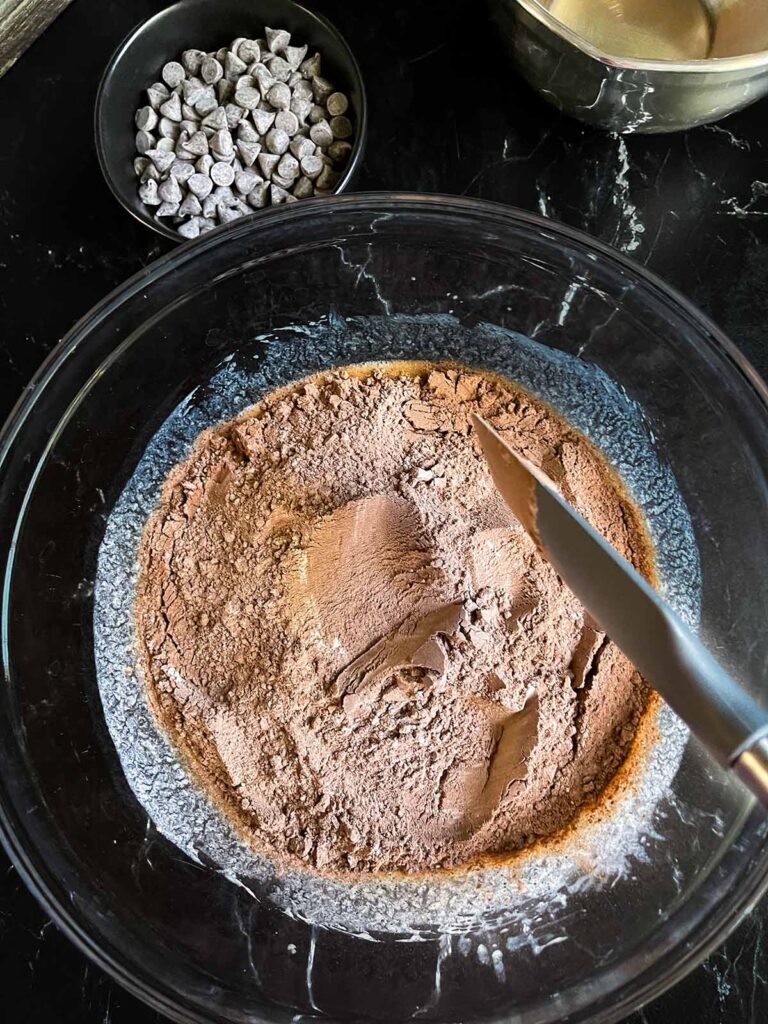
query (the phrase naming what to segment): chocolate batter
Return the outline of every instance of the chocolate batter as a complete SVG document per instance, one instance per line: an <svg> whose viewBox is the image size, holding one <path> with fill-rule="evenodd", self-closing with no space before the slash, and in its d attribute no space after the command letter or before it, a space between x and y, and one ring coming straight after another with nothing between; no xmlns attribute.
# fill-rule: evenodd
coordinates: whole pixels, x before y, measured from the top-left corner
<svg viewBox="0 0 768 1024"><path fill-rule="evenodd" d="M142 537L136 611L140 663L153 709L199 778L256 848L281 861L334 871L426 870L511 851L562 829L607 784L629 749L649 691L623 655L585 620L584 612L509 513L494 489L467 418L476 410L559 485L567 499L625 556L648 575L652 559L639 516L599 452L548 407L508 382L456 366L403 364L332 371L273 393L237 419L202 434L187 460L172 471Z"/></svg>

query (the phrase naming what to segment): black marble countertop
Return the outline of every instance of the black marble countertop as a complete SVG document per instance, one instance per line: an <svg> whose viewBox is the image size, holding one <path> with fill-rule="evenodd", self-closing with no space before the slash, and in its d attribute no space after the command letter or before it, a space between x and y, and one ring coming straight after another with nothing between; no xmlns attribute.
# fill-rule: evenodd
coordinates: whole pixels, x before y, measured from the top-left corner
<svg viewBox="0 0 768 1024"><path fill-rule="evenodd" d="M482 197L532 210L585 230L653 268L708 313L741 348L763 376L768 370L768 100L715 125L672 136L611 136L570 121L540 100L510 69L489 31L484 6L470 1L328 0L316 5L340 27L359 58L370 95L370 137L359 188L447 192ZM0 413L4 417L39 364L77 318L105 294L172 246L130 218L112 197L100 176L93 145L92 112L97 82L110 53L132 25L163 5L155 0L76 0L0 81ZM161 1019L92 966L49 922L6 859L0 856L0 984L9 1023L147 1024ZM631 1018L632 1024L757 1024L768 1019L768 911L764 905L743 922L726 944L673 990Z"/></svg>

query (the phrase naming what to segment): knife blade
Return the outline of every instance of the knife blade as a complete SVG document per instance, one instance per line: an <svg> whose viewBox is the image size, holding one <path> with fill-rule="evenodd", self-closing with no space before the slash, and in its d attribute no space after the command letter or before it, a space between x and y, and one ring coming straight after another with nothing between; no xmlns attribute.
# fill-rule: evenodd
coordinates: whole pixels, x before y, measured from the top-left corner
<svg viewBox="0 0 768 1024"><path fill-rule="evenodd" d="M768 712L722 668L696 635L639 572L624 559L562 496L553 483L541 470L519 454L482 418L473 414L471 420L494 483L501 496L542 553L592 617L722 765L732 768L764 805L768 806Z"/></svg>

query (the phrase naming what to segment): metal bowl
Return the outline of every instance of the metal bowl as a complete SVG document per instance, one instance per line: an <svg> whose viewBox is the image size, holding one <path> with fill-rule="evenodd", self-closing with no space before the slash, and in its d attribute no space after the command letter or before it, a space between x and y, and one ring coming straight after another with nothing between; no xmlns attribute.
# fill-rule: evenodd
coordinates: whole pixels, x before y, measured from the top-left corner
<svg viewBox="0 0 768 1024"><path fill-rule="evenodd" d="M515 66L542 96L563 111L583 121L619 133L661 133L686 129L718 120L746 106L768 93L768 51L741 56L677 62L673 61L613 57L594 46L554 17L548 10L549 0L490 0L494 16ZM706 5L715 16L722 0L712 0Z"/></svg>
<svg viewBox="0 0 768 1024"><path fill-rule="evenodd" d="M98 90L95 109L95 142L101 169L112 192L125 209L147 226L178 243L183 241L171 225L158 221L137 196L138 183L133 170L135 128L132 120L136 109L141 104L143 91L158 78L163 65L190 46L214 50L240 35L261 36L265 25L284 27L299 40L321 53L329 79L349 96L351 115L355 128L353 148L335 193L343 192L350 186L361 167L367 131L367 105L361 72L353 53L337 29L321 15L290 0L180 0L135 27L119 46L109 61Z"/></svg>

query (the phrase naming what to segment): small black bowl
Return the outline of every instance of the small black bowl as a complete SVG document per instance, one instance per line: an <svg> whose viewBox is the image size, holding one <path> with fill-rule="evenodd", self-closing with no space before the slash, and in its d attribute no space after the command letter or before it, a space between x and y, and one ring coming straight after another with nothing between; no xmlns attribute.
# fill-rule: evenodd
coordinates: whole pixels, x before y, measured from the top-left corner
<svg viewBox="0 0 768 1024"><path fill-rule="evenodd" d="M136 109L144 104L144 90L160 78L160 72L166 61L177 60L184 49L195 48L211 51L227 45L236 37L263 38L265 25L290 31L297 45L308 44L310 53L320 51L323 61L324 75L349 97L355 133L352 153L335 192L344 192L350 185L361 167L367 131L367 105L361 73L355 57L343 37L327 19L290 0L180 0L135 27L117 49L109 61L98 90L95 109L95 142L101 169L111 190L126 210L147 226L177 242L183 241L172 227L158 222L137 197L138 181L134 173L133 160L136 155L134 117Z"/></svg>

